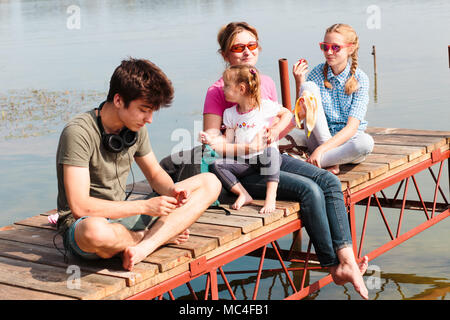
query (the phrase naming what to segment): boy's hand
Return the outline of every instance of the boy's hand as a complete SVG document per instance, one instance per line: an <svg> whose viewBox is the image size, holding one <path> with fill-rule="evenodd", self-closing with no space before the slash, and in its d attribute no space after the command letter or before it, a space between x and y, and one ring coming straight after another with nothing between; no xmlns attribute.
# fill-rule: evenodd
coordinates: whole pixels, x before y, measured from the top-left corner
<svg viewBox="0 0 450 320"><path fill-rule="evenodd" d="M156 197L146 200L146 209L144 214L147 214L151 216L166 216L171 213L177 208L177 200L175 197L165 196L158 196L160 197Z"/></svg>
<svg viewBox="0 0 450 320"><path fill-rule="evenodd" d="M177 207L181 207L182 205L186 204L190 195L188 191L179 187L175 186L174 187L172 190L173 195L177 201Z"/></svg>

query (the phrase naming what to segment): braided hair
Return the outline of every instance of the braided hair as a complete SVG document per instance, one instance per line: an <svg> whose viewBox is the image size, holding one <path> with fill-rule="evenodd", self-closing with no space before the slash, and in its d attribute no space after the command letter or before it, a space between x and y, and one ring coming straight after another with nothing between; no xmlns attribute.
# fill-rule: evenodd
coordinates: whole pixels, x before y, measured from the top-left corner
<svg viewBox="0 0 450 320"><path fill-rule="evenodd" d="M354 44L354 50L350 57L352 61L350 71L351 77L346 81L345 88L345 94L350 95L358 89L359 84L355 76L355 74L358 64L358 59L359 39L354 29L350 25L344 24L334 24L326 30L326 34L333 32L339 33L345 37L348 43ZM329 89L333 88L332 84L328 81L327 77L328 71L328 64L326 61L323 68L324 82L324 86Z"/></svg>

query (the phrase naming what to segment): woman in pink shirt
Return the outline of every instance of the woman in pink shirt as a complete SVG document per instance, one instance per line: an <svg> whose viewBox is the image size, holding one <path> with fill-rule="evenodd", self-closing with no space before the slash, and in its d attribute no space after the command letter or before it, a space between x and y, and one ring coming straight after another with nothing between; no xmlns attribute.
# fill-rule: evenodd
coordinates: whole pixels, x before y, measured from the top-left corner
<svg viewBox="0 0 450 320"><path fill-rule="evenodd" d="M368 258L364 257L358 264L353 253L351 235L347 217L347 213L339 179L334 174L308 163L286 155L282 155L277 198L300 202L302 221L310 237L322 267L328 267L335 283L341 285L348 282L352 283L356 291L364 298L368 299L368 292L362 277L368 265ZM203 130L212 136L218 136L211 148L220 154L230 157L257 152L263 150L268 142L277 140L281 132L286 131L280 122L276 123L266 131L261 132L250 144L227 144L225 139L220 139L223 116L224 110L234 105L225 100L223 89L223 79L221 78L208 89L203 112ZM219 52L229 66L246 64L255 66L261 49L258 42L258 34L256 30L245 22L231 22L219 30L218 39L220 47ZM252 197L264 199L266 192L265 178L258 174L252 174L241 179L241 183ZM270 77L262 75L261 84L261 98L277 101L276 86Z"/></svg>

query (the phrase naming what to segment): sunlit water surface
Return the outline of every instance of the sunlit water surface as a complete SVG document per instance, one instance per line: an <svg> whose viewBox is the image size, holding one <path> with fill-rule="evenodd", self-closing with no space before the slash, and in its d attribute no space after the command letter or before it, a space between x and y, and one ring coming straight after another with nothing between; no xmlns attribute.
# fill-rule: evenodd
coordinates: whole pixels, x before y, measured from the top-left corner
<svg viewBox="0 0 450 320"><path fill-rule="evenodd" d="M225 65L217 52L216 35L220 26L231 21L245 20L258 28L262 49L257 67L264 73L270 75L279 87L278 58L287 58L291 65L300 57L307 58L311 66L324 60L318 46L326 27L337 22L350 23L358 32L360 39L359 65L369 75L371 82L371 99L366 118L372 126L449 130L450 83L447 46L450 42L450 4L446 1L286 1L103 1L97 0L75 1L80 10L80 29L69 29L66 22L73 16L67 9L74 1L14 1L0 0L0 201L1 205L0 226L55 208L57 188L55 169L55 153L59 134L65 122L78 113L95 107L104 99L110 76L121 60L129 56L150 59L162 68L173 82L176 92L174 105L157 113L148 129L155 152L159 159L181 148L194 146L196 134L201 128L203 102L206 90L221 74ZM449 299L450 256L448 248L450 221L446 220L371 262L380 272L380 283L369 292L372 299ZM260 299L280 299L290 290L285 276L277 273L262 276ZM351 287L331 284L309 298L315 299L360 299ZM251 299L255 276L228 276L239 299ZM379 217L375 213L369 220L368 238L374 243L388 241L388 235ZM225 267L230 270L238 264L257 269L258 260L246 257ZM423 214L411 213L402 229L423 222ZM375 90L372 48L375 44L377 53L377 86ZM373 21L374 7L380 12L377 28L370 28L366 22ZM307 278L311 283L323 275L312 271ZM134 170L136 180L144 179L139 170ZM279 267L276 262L266 262L267 266ZM200 290L204 283L198 282L193 285ZM180 289L177 294L182 297L187 293ZM362 218L363 210L358 208L358 217ZM393 222L399 216L396 211L392 216ZM280 244L288 243L288 239L281 239Z"/></svg>

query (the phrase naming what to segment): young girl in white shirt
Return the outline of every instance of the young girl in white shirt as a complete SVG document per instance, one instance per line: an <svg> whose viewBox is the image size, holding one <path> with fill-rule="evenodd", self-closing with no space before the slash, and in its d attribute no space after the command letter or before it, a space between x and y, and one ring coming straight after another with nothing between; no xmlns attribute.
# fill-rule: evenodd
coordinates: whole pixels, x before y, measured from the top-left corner
<svg viewBox="0 0 450 320"><path fill-rule="evenodd" d="M223 73L224 87L224 94L227 101L237 104L225 110L223 116L223 122L226 128L225 135L227 144L245 144L251 146L252 142L265 136L270 141L275 141L276 137L271 137L270 126L276 118L280 127L287 126L292 116L291 112L277 103L270 100L261 99L260 87L261 85L259 72L255 67L247 65L235 65L227 68ZM260 151L254 152L250 146L248 154L237 155L236 157L219 159L212 164L211 169L218 177L225 188L238 196L232 208L236 210L249 203L253 200L238 179L258 171L266 180L267 189L264 205L259 213L269 213L275 210L276 195L279 179L281 157L275 142ZM202 131L199 136L203 143L212 145L216 142L215 138Z"/></svg>

